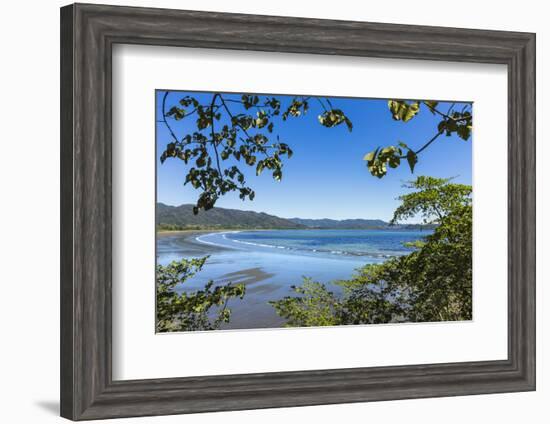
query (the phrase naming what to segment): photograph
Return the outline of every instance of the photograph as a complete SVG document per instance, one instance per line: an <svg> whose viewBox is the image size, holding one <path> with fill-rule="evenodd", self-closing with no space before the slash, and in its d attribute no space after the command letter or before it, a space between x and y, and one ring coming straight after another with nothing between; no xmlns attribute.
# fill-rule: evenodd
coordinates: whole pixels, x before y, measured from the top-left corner
<svg viewBox="0 0 550 424"><path fill-rule="evenodd" d="M2 39L7 64L2 68L4 116L1 171L3 184L2 349L2 423L56 424L102 420L116 424L277 424L306 423L469 424L487 419L498 424L540 423L550 416L550 288L549 248L550 168L545 166L550 140L543 109L549 109L550 28L546 4L540 1L443 3L439 1L341 2L131 0L76 2L34 0L3 3Z"/></svg>
<svg viewBox="0 0 550 424"><path fill-rule="evenodd" d="M159 89L155 92L156 156L156 333L172 332L460 321L472 320L472 139L473 103L410 99L386 99L262 93L206 92Z"/></svg>

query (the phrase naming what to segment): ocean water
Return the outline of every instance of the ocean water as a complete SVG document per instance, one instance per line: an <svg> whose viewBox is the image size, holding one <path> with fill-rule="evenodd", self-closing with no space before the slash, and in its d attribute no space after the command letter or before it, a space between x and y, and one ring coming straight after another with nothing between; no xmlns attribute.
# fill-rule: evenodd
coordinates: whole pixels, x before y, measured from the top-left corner
<svg viewBox="0 0 550 424"><path fill-rule="evenodd" d="M367 264L380 263L391 257L407 254L412 251L403 244L421 239L432 231L386 230L267 230L262 231L231 231L196 235L189 241L189 235L181 234L162 235L157 238L157 263L164 265L174 260L211 255L202 271L176 289L180 291L191 291L200 289L211 279L217 284L225 284L229 282L246 284L247 290L243 300L233 300L228 304L232 311L231 322L222 329L276 328L282 326L283 322L268 302L293 294L291 286L301 284L305 276L325 284L337 295L341 292L340 287L331 283L336 280L349 279L357 269Z"/></svg>
<svg viewBox="0 0 550 424"><path fill-rule="evenodd" d="M247 248L251 250L281 249L299 254L322 255L326 254L335 255L342 255L361 256L369 258L387 258L408 253L412 250L402 244L417 240L427 235L427 231L383 230L265 230L267 231L229 232L210 234L198 237L198 241L231 248Z"/></svg>

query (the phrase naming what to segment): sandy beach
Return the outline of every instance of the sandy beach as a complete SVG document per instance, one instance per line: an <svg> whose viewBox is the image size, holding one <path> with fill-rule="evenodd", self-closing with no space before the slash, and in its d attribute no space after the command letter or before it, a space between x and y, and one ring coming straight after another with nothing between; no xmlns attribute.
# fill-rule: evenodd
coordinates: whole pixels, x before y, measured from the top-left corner
<svg viewBox="0 0 550 424"><path fill-rule="evenodd" d="M177 239L187 253L193 256L206 255L224 250L230 250L220 246L210 245L197 241L196 237L207 234L228 231L226 230L182 230L180 231L158 231L157 236L158 242L162 239L170 238Z"/></svg>
<svg viewBox="0 0 550 424"><path fill-rule="evenodd" d="M187 230L183 231L179 231L157 232L159 239L173 238L178 241L179 246L181 246L181 252L187 256L201 256L212 255L221 252L231 251L232 249L205 243L195 240L199 236L216 232L225 232L222 230L217 231L207 230ZM225 284L229 282L246 284L248 286L265 280L271 278L274 274L266 272L261 267L252 267L230 272L220 275L216 282L220 284Z"/></svg>

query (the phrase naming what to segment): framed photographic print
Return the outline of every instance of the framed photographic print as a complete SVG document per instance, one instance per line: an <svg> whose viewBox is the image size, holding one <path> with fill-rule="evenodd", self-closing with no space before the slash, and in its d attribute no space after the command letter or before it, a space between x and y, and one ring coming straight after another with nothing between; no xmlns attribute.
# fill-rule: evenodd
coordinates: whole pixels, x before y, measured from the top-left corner
<svg viewBox="0 0 550 424"><path fill-rule="evenodd" d="M61 415L78 420L535 390L535 35L520 33L77 4L61 8Z"/></svg>

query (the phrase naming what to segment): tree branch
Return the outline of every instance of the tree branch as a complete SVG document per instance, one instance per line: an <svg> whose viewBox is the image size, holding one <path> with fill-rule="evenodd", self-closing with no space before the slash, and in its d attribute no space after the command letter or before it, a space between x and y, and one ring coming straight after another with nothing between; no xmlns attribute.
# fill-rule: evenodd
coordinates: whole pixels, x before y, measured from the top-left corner
<svg viewBox="0 0 550 424"><path fill-rule="evenodd" d="M233 115L226 104L224 99L219 92L217 94L221 101L223 106L227 112L231 120L233 121L234 117ZM246 129L244 129L237 121L236 125L240 128L242 129L245 134L249 139L252 138L248 133Z"/></svg>
<svg viewBox="0 0 550 424"><path fill-rule="evenodd" d="M166 91L163 97L162 104L162 109L163 121L172 136L176 142L180 142L179 141L171 127L168 123L166 117L166 109L165 111L166 105L166 99L167 97L170 92Z"/></svg>
<svg viewBox="0 0 550 424"><path fill-rule="evenodd" d="M215 93L212 99L210 110L211 120L211 130L212 142L215 153L217 167L219 174L220 178L222 178L222 174L217 146L215 137L214 118L214 107L216 99L219 95L219 93Z"/></svg>
<svg viewBox="0 0 550 424"><path fill-rule="evenodd" d="M252 105L249 107L258 109L270 107L268 103L264 103L260 105ZM236 103L239 104L244 105L243 101L242 100L228 99L227 98L223 100L226 102Z"/></svg>
<svg viewBox="0 0 550 424"><path fill-rule="evenodd" d="M435 141L439 136L443 134L444 130L441 130L436 134L427 142L419 149L413 152L417 155L427 148L427 147ZM405 155L403 155L398 157L401 159L405 159L407 156Z"/></svg>
<svg viewBox="0 0 550 424"><path fill-rule="evenodd" d="M456 122L471 120L471 116L469 117L455 118L449 115L452 109L455 105L455 103L452 103L447 113L444 113L433 107L426 102L421 102L426 106L433 112L437 114L446 119Z"/></svg>
<svg viewBox="0 0 550 424"><path fill-rule="evenodd" d="M319 103L323 109L325 111L323 112L328 112L327 108L325 106L322 102L320 98L319 97L315 97L315 98Z"/></svg>
<svg viewBox="0 0 550 424"><path fill-rule="evenodd" d="M425 149L432 143L441 135L442 135L444 131L442 129L425 144L418 150L414 152L417 154L417 155L423 151Z"/></svg>

